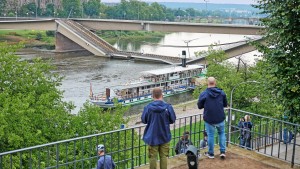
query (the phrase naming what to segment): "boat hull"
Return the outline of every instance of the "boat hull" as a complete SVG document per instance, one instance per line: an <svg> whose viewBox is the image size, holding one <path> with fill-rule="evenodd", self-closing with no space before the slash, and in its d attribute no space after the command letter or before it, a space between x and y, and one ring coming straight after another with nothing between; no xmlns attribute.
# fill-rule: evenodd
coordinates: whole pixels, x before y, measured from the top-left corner
<svg viewBox="0 0 300 169"><path fill-rule="evenodd" d="M144 103L149 102L153 100L151 96L152 95L147 95L149 96L142 96L135 98L133 98L125 100L119 100L119 103L123 105L121 106L130 106ZM107 100L103 101L99 100L90 100L90 102L94 104L103 108L112 108L116 106L113 102L108 102ZM177 91L172 90L164 91L163 94L164 97L168 97L179 94L184 93L190 91L190 90L188 87L187 89L181 90L175 90Z"/></svg>

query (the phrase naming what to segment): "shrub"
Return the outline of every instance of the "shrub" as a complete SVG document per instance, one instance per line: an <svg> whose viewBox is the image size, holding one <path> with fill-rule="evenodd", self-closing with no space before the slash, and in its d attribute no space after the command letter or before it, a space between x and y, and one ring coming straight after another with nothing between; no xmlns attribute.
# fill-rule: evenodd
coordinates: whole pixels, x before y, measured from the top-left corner
<svg viewBox="0 0 300 169"><path fill-rule="evenodd" d="M49 37L54 37L55 35L55 31L46 31L46 35Z"/></svg>
<svg viewBox="0 0 300 169"><path fill-rule="evenodd" d="M42 34L41 33L37 33L36 36L35 40L36 39L37 40L41 40L42 38Z"/></svg>

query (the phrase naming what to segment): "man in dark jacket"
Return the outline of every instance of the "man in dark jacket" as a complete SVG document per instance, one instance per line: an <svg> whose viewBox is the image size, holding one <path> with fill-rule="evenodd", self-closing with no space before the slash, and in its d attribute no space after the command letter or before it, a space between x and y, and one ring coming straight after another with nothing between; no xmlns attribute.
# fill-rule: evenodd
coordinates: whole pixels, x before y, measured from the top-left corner
<svg viewBox="0 0 300 169"><path fill-rule="evenodd" d="M185 131L180 139L177 143L176 145L175 152L177 154L185 153L189 145L193 145L193 144L189 138L189 131Z"/></svg>
<svg viewBox="0 0 300 169"><path fill-rule="evenodd" d="M220 156L221 158L225 158L225 152L226 148L225 141L226 143L225 132L225 121L224 123L225 118L224 107L227 107L227 101L226 94L220 89L216 87L216 81L214 77L209 77L208 80L208 87L205 91L200 94L199 99L197 104L199 109L205 108L204 109L204 114L203 116L208 137L208 151L205 155L209 157L210 158L214 158L214 136L215 128L217 128L219 136Z"/></svg>
<svg viewBox="0 0 300 169"><path fill-rule="evenodd" d="M144 142L148 145L149 156L150 160L150 169L156 169L156 161L158 152L159 152L160 162L160 169L167 169L167 158L169 154L169 143L171 139L170 124L174 124L176 117L173 107L165 102L163 100L162 90L159 88L154 88L152 94L154 101L145 106L141 119L143 123L147 125L144 132L143 138Z"/></svg>
<svg viewBox="0 0 300 169"><path fill-rule="evenodd" d="M105 152L105 148L103 144L101 144L97 146L97 149L99 157L97 164L97 169L115 169L116 167L116 166L111 156L110 155L106 155Z"/></svg>

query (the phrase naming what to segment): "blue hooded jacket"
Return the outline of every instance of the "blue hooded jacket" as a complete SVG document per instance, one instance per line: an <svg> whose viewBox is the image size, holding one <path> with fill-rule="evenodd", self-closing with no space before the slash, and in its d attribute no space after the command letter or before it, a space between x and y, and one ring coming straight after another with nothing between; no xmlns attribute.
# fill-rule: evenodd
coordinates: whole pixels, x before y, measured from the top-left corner
<svg viewBox="0 0 300 169"><path fill-rule="evenodd" d="M145 105L144 110L141 119L143 123L147 125L145 129L143 139L145 143L152 146L164 144L169 142L171 139L170 124L174 123L176 119L176 116L173 107L165 102L160 100L157 100L150 103L146 106Z"/></svg>
<svg viewBox="0 0 300 169"><path fill-rule="evenodd" d="M227 100L226 95L223 90L216 87L211 87L213 88L208 88L203 92L200 94L197 105L198 105L199 110L200 109L204 108L204 115L203 117L205 122L209 123L210 124L217 124L223 122L225 119L224 107L227 107Z"/></svg>
<svg viewBox="0 0 300 169"><path fill-rule="evenodd" d="M116 166L110 155L103 155L102 157L101 155L97 163L97 169L115 169L116 167Z"/></svg>

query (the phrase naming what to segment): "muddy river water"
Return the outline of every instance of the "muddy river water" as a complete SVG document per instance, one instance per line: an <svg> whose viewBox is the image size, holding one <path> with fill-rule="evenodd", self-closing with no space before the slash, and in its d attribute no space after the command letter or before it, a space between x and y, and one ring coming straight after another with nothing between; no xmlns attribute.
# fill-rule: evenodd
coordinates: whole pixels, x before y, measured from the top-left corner
<svg viewBox="0 0 300 169"><path fill-rule="evenodd" d="M49 51L33 50L26 50L19 53L22 58L29 59L40 56L52 60L52 64L57 67L57 72L64 77L61 88L60 89L64 91L64 101L72 101L76 107L71 113L77 113L89 96L90 84L91 82L94 93L103 92L105 88L125 83L131 80L139 79L140 75L140 72L148 70L170 67L170 65L159 63L140 61L113 59L90 55L88 56L84 56L74 52L60 54ZM218 35L187 33L173 33L167 35L160 40L159 44L172 45L187 45L182 41L196 39L191 41L189 45L208 45L215 42L224 43L243 40L245 36L239 35ZM126 49L140 52L178 56L182 50L187 50L187 48L170 48L148 45L139 45L139 48L134 48L136 42L128 42L124 45L125 42L118 42L121 47L126 46ZM166 101L175 104L193 99L190 93L186 93L167 98ZM139 105L132 108L129 113L132 114L136 114L141 112L144 105ZM192 56L194 51L205 50L208 48L191 48L190 51Z"/></svg>

